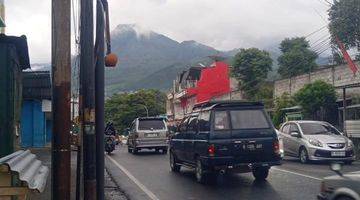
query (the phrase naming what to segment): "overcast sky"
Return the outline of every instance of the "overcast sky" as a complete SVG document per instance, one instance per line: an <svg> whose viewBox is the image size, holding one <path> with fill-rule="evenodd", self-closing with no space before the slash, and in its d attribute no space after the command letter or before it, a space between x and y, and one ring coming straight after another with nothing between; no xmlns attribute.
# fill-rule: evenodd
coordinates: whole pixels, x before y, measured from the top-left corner
<svg viewBox="0 0 360 200"><path fill-rule="evenodd" d="M278 44L284 37L305 36L319 28L323 27L326 23L320 16L327 18L327 6L324 0L199 0L109 0L112 29L118 24L136 23L143 27L165 35L180 42L186 40L194 40L221 50L230 50L234 48L245 48L252 47L267 48ZM31 59L32 63L50 62L51 46L51 0L5 0L6 8L6 14L7 34L14 35L26 34L28 38ZM325 30L309 38L312 42L329 34Z"/></svg>

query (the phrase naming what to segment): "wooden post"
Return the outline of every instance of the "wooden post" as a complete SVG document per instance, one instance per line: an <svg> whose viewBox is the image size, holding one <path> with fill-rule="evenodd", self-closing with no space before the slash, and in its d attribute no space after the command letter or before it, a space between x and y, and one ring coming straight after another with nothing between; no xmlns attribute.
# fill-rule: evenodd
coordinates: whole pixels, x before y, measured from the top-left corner
<svg viewBox="0 0 360 200"><path fill-rule="evenodd" d="M71 0L52 0L52 78L53 94L52 98L53 118L53 123L52 164L52 199L57 200L70 199L71 176L70 169L70 144L71 108L70 104L71 98L71 36Z"/></svg>

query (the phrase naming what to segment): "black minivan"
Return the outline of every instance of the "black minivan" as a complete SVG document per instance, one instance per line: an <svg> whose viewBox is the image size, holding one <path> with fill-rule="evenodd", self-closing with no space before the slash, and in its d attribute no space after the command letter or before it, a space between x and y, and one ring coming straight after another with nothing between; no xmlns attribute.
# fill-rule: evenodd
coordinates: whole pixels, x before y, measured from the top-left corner
<svg viewBox="0 0 360 200"><path fill-rule="evenodd" d="M215 175L227 173L243 173L252 172L254 176L257 180L265 180L268 175L270 167L281 164L281 153L279 141L275 128L266 113L263 104L258 102L224 101L212 101L207 103L199 104L194 107L193 112L184 118L178 127L176 133L171 136L170 143L170 166L172 171L178 172L182 166L195 169L196 178L198 182L204 183L207 179L208 175Z"/></svg>

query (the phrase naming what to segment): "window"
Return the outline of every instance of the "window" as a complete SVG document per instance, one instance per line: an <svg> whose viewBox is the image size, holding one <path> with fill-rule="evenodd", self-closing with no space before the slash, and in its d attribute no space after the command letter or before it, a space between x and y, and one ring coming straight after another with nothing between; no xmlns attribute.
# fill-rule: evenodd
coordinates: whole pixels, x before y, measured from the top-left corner
<svg viewBox="0 0 360 200"><path fill-rule="evenodd" d="M187 127L187 131L190 132L197 132L198 126L198 122L197 117L193 117L191 118L190 119Z"/></svg>
<svg viewBox="0 0 360 200"><path fill-rule="evenodd" d="M189 118L184 118L184 119L179 126L179 132L185 132L186 130L187 123Z"/></svg>
<svg viewBox="0 0 360 200"><path fill-rule="evenodd" d="M301 123L300 126L302 128L303 134L308 135L324 134L331 135L333 134L337 135L341 135L341 133L333 127L327 124L313 123Z"/></svg>
<svg viewBox="0 0 360 200"><path fill-rule="evenodd" d="M215 129L216 130L226 130L230 129L229 120L229 119L228 115L226 111L216 111L215 114L215 124L214 122L215 126L214 125Z"/></svg>
<svg viewBox="0 0 360 200"><path fill-rule="evenodd" d="M286 134L289 134L290 124L287 124L282 127L282 132Z"/></svg>
<svg viewBox="0 0 360 200"><path fill-rule="evenodd" d="M295 124L291 124L289 133L296 132L300 133L300 132L297 125Z"/></svg>
<svg viewBox="0 0 360 200"><path fill-rule="evenodd" d="M265 113L261 110L236 110L234 111L230 111L231 116L231 120L233 129L255 129L270 128L270 125L266 118Z"/></svg>
<svg viewBox="0 0 360 200"><path fill-rule="evenodd" d="M164 121L161 119L141 119L139 120L138 129L141 130L165 130L166 128Z"/></svg>
<svg viewBox="0 0 360 200"><path fill-rule="evenodd" d="M200 113L198 120L199 127L199 131L210 131L210 111L204 111Z"/></svg>

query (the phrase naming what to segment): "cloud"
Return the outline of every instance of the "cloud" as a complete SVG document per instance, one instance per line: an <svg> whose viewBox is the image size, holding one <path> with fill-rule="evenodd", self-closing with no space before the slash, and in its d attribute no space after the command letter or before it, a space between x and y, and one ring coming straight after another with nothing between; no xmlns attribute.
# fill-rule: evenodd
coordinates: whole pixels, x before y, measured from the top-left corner
<svg viewBox="0 0 360 200"><path fill-rule="evenodd" d="M51 0L5 0L6 8L6 34L13 35L26 35L28 40L29 49L29 53L31 58L31 63L42 62L49 62L51 55Z"/></svg>
<svg viewBox="0 0 360 200"><path fill-rule="evenodd" d="M180 42L186 40L194 40L221 50L229 50L235 48L255 47L264 48L277 45L284 37L304 36L326 24L316 12L318 12L326 18L328 8L319 1L313 0L191 0L109 0L111 24L113 29L119 24L137 24L142 28L137 31L152 30L163 34ZM32 62L50 61L51 43L51 19L50 0L6 0L8 32L15 35L28 34ZM328 34L325 29L321 34L308 39L315 41L321 36Z"/></svg>

